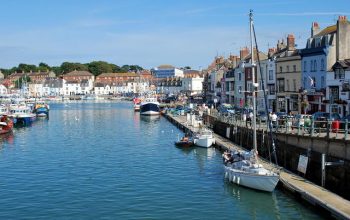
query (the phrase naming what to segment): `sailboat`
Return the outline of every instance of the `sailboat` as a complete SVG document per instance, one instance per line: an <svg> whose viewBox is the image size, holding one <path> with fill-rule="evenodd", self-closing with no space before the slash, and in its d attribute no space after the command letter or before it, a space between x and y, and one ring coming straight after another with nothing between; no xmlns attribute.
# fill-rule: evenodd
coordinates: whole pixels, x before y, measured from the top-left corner
<svg viewBox="0 0 350 220"><path fill-rule="evenodd" d="M254 55L252 35L253 25L253 14L251 10L249 15L250 19L251 57L251 61L250 66L252 69L252 81L253 89L252 93L253 109L253 117L252 121L253 127L253 150L249 152L245 152L225 153L223 155L225 171L225 177L231 182L250 188L263 191L272 192L275 188L280 178L279 174L265 168L259 163L257 147L256 122L256 96L257 88L259 84L255 82L255 75L254 71L256 65L254 62Z"/></svg>

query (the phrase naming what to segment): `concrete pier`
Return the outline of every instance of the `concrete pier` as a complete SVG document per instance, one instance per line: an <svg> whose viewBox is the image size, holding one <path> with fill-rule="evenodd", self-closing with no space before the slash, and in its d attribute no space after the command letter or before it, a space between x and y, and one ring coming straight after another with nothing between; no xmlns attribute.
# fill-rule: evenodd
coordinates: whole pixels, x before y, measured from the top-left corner
<svg viewBox="0 0 350 220"><path fill-rule="evenodd" d="M321 208L337 219L350 219L350 201L347 200L307 180L284 169L273 164L269 163L263 158L259 158L260 162L267 168L279 170L280 174L280 186L286 189L304 200L317 207ZM166 114L165 117L171 122L185 131L189 131L196 132L199 128L194 128L187 123L186 116L174 116ZM228 139L225 138L216 134L214 134L216 141L216 147L223 150L231 150L235 149L240 150L247 150L238 146Z"/></svg>

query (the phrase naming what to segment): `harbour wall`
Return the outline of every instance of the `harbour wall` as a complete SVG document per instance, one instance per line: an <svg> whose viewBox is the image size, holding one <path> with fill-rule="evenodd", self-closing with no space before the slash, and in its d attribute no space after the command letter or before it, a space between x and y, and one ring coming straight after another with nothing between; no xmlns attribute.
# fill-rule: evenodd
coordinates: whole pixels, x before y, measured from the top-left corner
<svg viewBox="0 0 350 220"><path fill-rule="evenodd" d="M306 179L311 181L318 185L322 185L322 154L326 154L326 162L344 162L340 165L334 166L326 166L325 188L347 199L350 199L350 141L345 140L321 137L299 136L301 135L286 133L274 133L275 145L277 161L274 160L272 145L268 133L262 129L257 129L257 141L258 151L260 156L277 164L294 173L298 174ZM248 150L252 149L253 143L253 132L251 128L234 125L219 121L209 115L204 115L203 118L205 124L213 128L214 132L230 140L234 143ZM308 157L307 169L305 174L301 173L297 170L300 154Z"/></svg>

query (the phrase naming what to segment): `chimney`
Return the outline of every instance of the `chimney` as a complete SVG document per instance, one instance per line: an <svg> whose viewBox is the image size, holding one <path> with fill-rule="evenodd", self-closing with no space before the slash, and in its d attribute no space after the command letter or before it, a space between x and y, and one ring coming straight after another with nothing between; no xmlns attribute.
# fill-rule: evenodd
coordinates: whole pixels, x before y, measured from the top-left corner
<svg viewBox="0 0 350 220"><path fill-rule="evenodd" d="M313 36L318 34L320 32L320 28L318 23L316 22L312 22L311 33L311 37L313 37Z"/></svg>
<svg viewBox="0 0 350 220"><path fill-rule="evenodd" d="M277 51L277 49L275 48L269 48L268 51L268 57L271 58Z"/></svg>
<svg viewBox="0 0 350 220"><path fill-rule="evenodd" d="M288 51L295 50L295 38L293 34L289 34L287 38L287 49Z"/></svg>
<svg viewBox="0 0 350 220"><path fill-rule="evenodd" d="M350 56L350 21L349 23L346 16L339 16L337 23L336 45L336 58L337 60L341 60L348 59Z"/></svg>
<svg viewBox="0 0 350 220"><path fill-rule="evenodd" d="M241 49L240 52L240 59L243 60L249 53L250 52L248 48L246 47L245 47Z"/></svg>

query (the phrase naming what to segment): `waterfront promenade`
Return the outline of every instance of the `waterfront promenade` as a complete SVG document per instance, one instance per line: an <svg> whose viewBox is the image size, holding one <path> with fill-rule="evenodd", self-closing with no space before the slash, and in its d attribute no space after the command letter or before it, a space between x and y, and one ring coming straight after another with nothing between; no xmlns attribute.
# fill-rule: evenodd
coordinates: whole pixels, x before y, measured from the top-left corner
<svg viewBox="0 0 350 220"><path fill-rule="evenodd" d="M268 162L262 158L259 158L261 162L264 166L275 170L279 170L280 174L280 185L284 188L292 192L303 199L315 206L321 207L328 212L333 216L339 219L350 219L350 202L335 194L307 180L284 169ZM245 150L224 137L214 134L216 141L216 147L217 147L223 150ZM181 128L190 131L195 132L199 129L191 126L187 123L186 116L175 116L168 114L165 116L172 122Z"/></svg>

